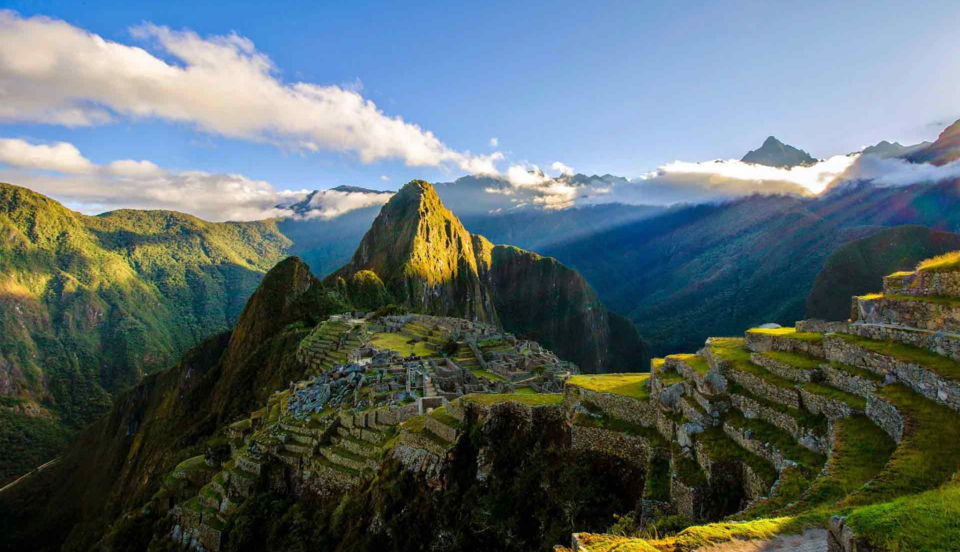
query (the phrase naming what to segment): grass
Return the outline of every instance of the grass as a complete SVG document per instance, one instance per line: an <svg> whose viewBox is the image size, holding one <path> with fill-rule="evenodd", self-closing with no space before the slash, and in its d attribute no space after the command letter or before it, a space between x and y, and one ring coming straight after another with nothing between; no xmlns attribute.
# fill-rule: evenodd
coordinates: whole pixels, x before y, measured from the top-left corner
<svg viewBox="0 0 960 552"><path fill-rule="evenodd" d="M395 351L404 356L408 356L412 353L417 356L429 356L434 353L427 348L424 342L418 341L413 344L408 343L410 338L398 333L386 332L384 333L376 333L372 335L371 341L374 346Z"/></svg>
<svg viewBox="0 0 960 552"><path fill-rule="evenodd" d="M703 448L708 457L715 462L734 462L747 464L762 480L767 487L772 487L779 477L778 471L769 463L763 459L747 451L730 439L721 427L713 427L696 436L696 440Z"/></svg>
<svg viewBox="0 0 960 552"><path fill-rule="evenodd" d="M830 386L814 382L802 384L803 389L811 393L824 397L840 401L844 403L852 409L861 412L865 410L867 402L866 399L860 396L846 392Z"/></svg>
<svg viewBox="0 0 960 552"><path fill-rule="evenodd" d="M652 447L666 448L668 444L662 436L656 429L608 416L599 416L582 413L578 413L574 418L574 424L583 427L591 427L599 429L603 429L626 434L646 439Z"/></svg>
<svg viewBox="0 0 960 552"><path fill-rule="evenodd" d="M668 460L654 457L648 463L646 478L643 493L643 498L650 500L662 501L663 502L669 501L670 495L670 465Z"/></svg>
<svg viewBox="0 0 960 552"><path fill-rule="evenodd" d="M960 362L944 357L925 349L893 341L880 341L847 334L836 334L840 338L852 345L905 362L915 364L928 369L941 376L960 381Z"/></svg>
<svg viewBox="0 0 960 552"><path fill-rule="evenodd" d="M537 394L536 390L530 387L517 387L514 391L515 394Z"/></svg>
<svg viewBox="0 0 960 552"><path fill-rule="evenodd" d="M816 415L805 410L798 409L781 404L755 395L735 382L731 382L728 387L728 393L732 395L741 395L757 403L763 407L774 410L781 413L786 414L795 420L802 427L812 431L821 430L826 430L828 420L822 415Z"/></svg>
<svg viewBox="0 0 960 552"><path fill-rule="evenodd" d="M866 369L836 362L829 362L828 364L833 368L840 371L845 372L850 375L857 376L864 379L878 383L882 382L884 380L884 376L878 374Z"/></svg>
<svg viewBox="0 0 960 552"><path fill-rule="evenodd" d="M503 382L508 381L504 377L484 369L479 368L469 370L471 374L479 378L483 378L492 381L501 381Z"/></svg>
<svg viewBox="0 0 960 552"><path fill-rule="evenodd" d="M581 533L579 537L579 541L582 548L590 552L660 552L658 549L642 540L628 537L604 534L591 534Z"/></svg>
<svg viewBox="0 0 960 552"><path fill-rule="evenodd" d="M710 367L705 359L695 354L677 354L673 355L669 355L667 358L679 361L685 364L695 371L700 374L705 374L709 371Z"/></svg>
<svg viewBox="0 0 960 552"><path fill-rule="evenodd" d="M761 355L777 362L799 370L812 371L818 370L820 365L825 361L811 356L800 353L796 353L777 351L762 352Z"/></svg>
<svg viewBox="0 0 960 552"><path fill-rule="evenodd" d="M725 421L738 428L752 432L752 439L768 445L775 447L787 458L812 470L819 471L827 459L822 455L805 448L796 443L792 435L766 422L756 419L747 419L738 411L734 411L728 413Z"/></svg>
<svg viewBox="0 0 960 552"><path fill-rule="evenodd" d="M931 258L921 262L917 267L917 271L928 272L950 272L960 270L960 251L955 251Z"/></svg>
<svg viewBox="0 0 960 552"><path fill-rule="evenodd" d="M935 296L926 296L912 295L908 296L904 295L890 295L882 296L879 297L892 300L909 301L915 301L931 303L953 307L960 307L960 299L955 297Z"/></svg>
<svg viewBox="0 0 960 552"><path fill-rule="evenodd" d="M679 453L678 447L675 447L673 459L673 466L676 478L678 480L686 486L694 488L703 488L707 487L708 483L705 472L701 468L697 462L692 456Z"/></svg>
<svg viewBox="0 0 960 552"><path fill-rule="evenodd" d="M197 455L199 456L192 457L185 460L176 466L175 470L182 470L186 471L197 470L206 470L206 471L218 469L219 468L214 468L206 464L204 455Z"/></svg>
<svg viewBox="0 0 960 552"><path fill-rule="evenodd" d="M563 401L562 394L536 394L532 395L524 393L511 393L509 394L472 394L466 395L460 399L465 402L470 402L484 406L491 406L497 404L508 402L515 402L526 405L535 406L560 405Z"/></svg>
<svg viewBox="0 0 960 552"><path fill-rule="evenodd" d="M774 386L786 389L793 389L798 384L771 372L765 368L754 363L749 360L749 353L747 353L747 360L738 360L731 363L732 369L750 374L767 382Z"/></svg>
<svg viewBox="0 0 960 552"><path fill-rule="evenodd" d="M455 428L459 428L461 424L456 418L446 413L445 406L433 410L429 415L434 419L445 425Z"/></svg>
<svg viewBox="0 0 960 552"><path fill-rule="evenodd" d="M797 332L795 327L783 327L781 328L753 328L748 330L748 333L765 335L783 337L809 342L819 343L823 341L823 335L819 333L807 332Z"/></svg>
<svg viewBox="0 0 960 552"><path fill-rule="evenodd" d="M615 394L641 400L647 400L650 396L650 389L648 383L650 374L643 373L625 374L579 375L571 377L566 384L597 392Z"/></svg>

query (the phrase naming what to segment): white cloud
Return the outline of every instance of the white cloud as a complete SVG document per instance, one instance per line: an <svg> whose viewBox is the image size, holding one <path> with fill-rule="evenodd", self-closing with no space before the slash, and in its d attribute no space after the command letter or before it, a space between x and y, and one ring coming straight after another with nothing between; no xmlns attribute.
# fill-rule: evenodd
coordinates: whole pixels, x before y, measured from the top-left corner
<svg viewBox="0 0 960 552"><path fill-rule="evenodd" d="M927 163L914 163L898 158L883 158L876 156L869 155L858 157L856 161L841 175L844 180L871 180L875 185L886 186L902 186L926 183L935 183L948 179L960 178L960 160L955 161L939 166Z"/></svg>
<svg viewBox="0 0 960 552"><path fill-rule="evenodd" d="M499 146L499 141L497 137L492 137L489 142L491 147L495 148Z"/></svg>
<svg viewBox="0 0 960 552"><path fill-rule="evenodd" d="M38 144L31 144L21 139L0 139L0 162L9 166L26 169L50 170L70 174L91 174L97 170L96 166L90 161L81 155L80 151L73 145L65 142L58 142L52 145Z"/></svg>
<svg viewBox="0 0 960 552"><path fill-rule="evenodd" d="M106 165L98 165L86 159L74 145L62 141L53 145L33 144L17 139L0 139L0 161L7 169L0 168L0 180L27 187L65 202L77 209L90 214L118 208L166 209L190 213L208 220L252 220L293 214L289 210L275 208L279 204L291 204L304 198L307 191L278 191L267 182L254 180L235 174L213 174L197 171L171 173L148 161L119 160Z"/></svg>
<svg viewBox="0 0 960 552"><path fill-rule="evenodd" d="M542 170L536 165L524 163L522 164L516 164L509 167L506 174L507 179L511 185L519 187L534 187L549 183L552 179L544 174Z"/></svg>
<svg viewBox="0 0 960 552"><path fill-rule="evenodd" d="M557 161L551 165L551 169L557 172L561 175L574 175L574 169L561 162Z"/></svg>
<svg viewBox="0 0 960 552"><path fill-rule="evenodd" d="M113 42L62 21L39 16L26 19L11 11L0 11L0 121L49 123L70 126L100 125L119 119L155 118L192 124L204 132L239 139L267 142L308 151L329 150L354 154L365 164L385 159L398 159L410 166L453 166L469 171L480 169L494 175L491 156L484 158L451 149L430 132L397 116L390 117L360 94L359 80L347 87L281 80L272 61L248 39L236 34L208 37L148 24L132 29L132 35L156 48L163 59L142 48Z"/></svg>
<svg viewBox="0 0 960 552"><path fill-rule="evenodd" d="M357 209L386 204L394 194L386 193L345 192L331 189L318 191L313 194L308 203L309 210L302 217L309 219L314 218L331 219Z"/></svg>
<svg viewBox="0 0 960 552"><path fill-rule="evenodd" d="M385 175L381 175L379 178L380 180L385 182L390 180L390 178L389 177Z"/></svg>

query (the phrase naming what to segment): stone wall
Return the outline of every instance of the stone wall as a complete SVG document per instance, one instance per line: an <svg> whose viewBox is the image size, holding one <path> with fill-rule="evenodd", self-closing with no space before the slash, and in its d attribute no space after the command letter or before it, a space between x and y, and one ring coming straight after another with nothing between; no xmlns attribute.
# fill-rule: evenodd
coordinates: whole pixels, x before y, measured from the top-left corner
<svg viewBox="0 0 960 552"><path fill-rule="evenodd" d="M859 323L851 324L850 329L852 333L870 339L895 341L926 349L937 354L960 361L960 337L940 332L882 325L870 325Z"/></svg>
<svg viewBox="0 0 960 552"><path fill-rule="evenodd" d="M751 362L763 367L777 375L795 382L808 382L817 381L821 379L820 371L799 369L788 364L769 357L759 353L751 353Z"/></svg>
<svg viewBox="0 0 960 552"><path fill-rule="evenodd" d="M725 433L739 445L746 450L768 461L778 470L782 470L794 463L786 459L780 451L773 447L768 447L763 443L751 438L741 428L733 426L729 422L725 422L723 426Z"/></svg>
<svg viewBox="0 0 960 552"><path fill-rule="evenodd" d="M877 374L893 373L897 379L923 396L960 412L960 383L938 375L931 371L918 365L874 352L845 341L838 337L829 337L824 341L829 360L867 369Z"/></svg>
<svg viewBox="0 0 960 552"><path fill-rule="evenodd" d="M412 447L405 444L398 444L391 452L392 457L396 459L408 470L415 473L424 475L427 482L433 486L439 486L441 480L442 468L442 457L418 447Z"/></svg>
<svg viewBox="0 0 960 552"><path fill-rule="evenodd" d="M854 298L858 310L857 321L866 324L880 324L923 329L935 331L960 332L960 306L930 301L894 299L882 296L873 298Z"/></svg>
<svg viewBox="0 0 960 552"><path fill-rule="evenodd" d="M876 390L877 386L875 381L849 372L828 363L821 364L821 369L825 376L827 382L832 386L847 392L864 397L868 396Z"/></svg>
<svg viewBox="0 0 960 552"><path fill-rule="evenodd" d="M671 502L678 512L695 521L703 520L706 513L706 507L707 489L693 487L689 487L675 477L671 479L670 493L671 495Z"/></svg>
<svg viewBox="0 0 960 552"><path fill-rule="evenodd" d="M645 469L647 461L650 456L651 446L647 440L641 437L601 428L573 425L571 429L571 445L574 450L585 452L594 452L624 459L641 469Z"/></svg>
<svg viewBox="0 0 960 552"><path fill-rule="evenodd" d="M861 410L855 409L842 400L836 399L811 392L801 387L799 391L804 408L814 414L821 414L830 419L848 417L862 412Z"/></svg>
<svg viewBox="0 0 960 552"><path fill-rule="evenodd" d="M606 416L627 421L647 427L655 426L655 410L650 401L646 399L642 400L609 393L603 393L568 384L564 388L564 405L568 408L577 403L587 403L599 409Z"/></svg>
<svg viewBox="0 0 960 552"><path fill-rule="evenodd" d="M334 469L320 463L314 462L312 465L312 475L309 483L309 487L312 492L322 497L329 497L344 492L360 482L358 478L344 471Z"/></svg>
<svg viewBox="0 0 960 552"><path fill-rule="evenodd" d="M835 322L818 319L809 319L796 322L796 328L798 332L805 333L846 333L848 330L849 323L840 321Z"/></svg>
<svg viewBox="0 0 960 552"><path fill-rule="evenodd" d="M877 397L875 394L867 398L866 415L879 427L891 436L898 445L901 442L904 430L904 421L902 416L894 405Z"/></svg>
<svg viewBox="0 0 960 552"><path fill-rule="evenodd" d="M746 345L751 351L758 352L778 351L787 352L794 352L807 354L821 359L824 355L822 342L818 341L810 341L792 338L788 336L782 336L750 331L746 331L745 336Z"/></svg>
<svg viewBox="0 0 960 552"><path fill-rule="evenodd" d="M943 296L960 297L960 272L931 272L925 271L902 275L892 275L884 278L883 288L884 294L891 295Z"/></svg>
<svg viewBox="0 0 960 552"><path fill-rule="evenodd" d="M753 394L790 407L796 408L800 408L800 403L799 394L796 389L779 387L749 373L737 370L730 370L727 375L731 379L737 382Z"/></svg>
<svg viewBox="0 0 960 552"><path fill-rule="evenodd" d="M428 414L424 417L425 423L425 428L444 439L450 442L456 442L458 437L458 430L437 420Z"/></svg>

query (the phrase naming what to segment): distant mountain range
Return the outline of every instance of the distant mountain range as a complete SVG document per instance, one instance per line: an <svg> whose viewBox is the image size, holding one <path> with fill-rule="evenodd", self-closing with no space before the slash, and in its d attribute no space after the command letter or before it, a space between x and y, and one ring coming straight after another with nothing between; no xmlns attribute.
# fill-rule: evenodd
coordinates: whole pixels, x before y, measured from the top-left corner
<svg viewBox="0 0 960 552"><path fill-rule="evenodd" d="M806 152L781 142L773 136L769 136L759 149L749 151L740 161L780 168L787 168L814 164L818 161Z"/></svg>

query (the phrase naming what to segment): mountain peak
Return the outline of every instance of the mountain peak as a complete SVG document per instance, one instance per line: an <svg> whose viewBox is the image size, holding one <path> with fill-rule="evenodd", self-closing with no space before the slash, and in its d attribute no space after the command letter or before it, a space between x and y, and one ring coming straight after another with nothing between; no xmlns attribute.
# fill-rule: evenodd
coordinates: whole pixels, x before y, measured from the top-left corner
<svg viewBox="0 0 960 552"><path fill-rule="evenodd" d="M927 162L936 165L942 165L960 159L960 119L942 131L937 140L924 149L920 150L909 156L909 160L915 162Z"/></svg>
<svg viewBox="0 0 960 552"><path fill-rule="evenodd" d="M818 161L805 151L783 143L771 135L763 143L759 149L750 151L740 160L744 162L782 168L811 165Z"/></svg>

